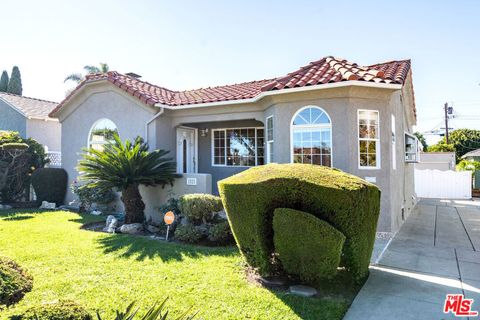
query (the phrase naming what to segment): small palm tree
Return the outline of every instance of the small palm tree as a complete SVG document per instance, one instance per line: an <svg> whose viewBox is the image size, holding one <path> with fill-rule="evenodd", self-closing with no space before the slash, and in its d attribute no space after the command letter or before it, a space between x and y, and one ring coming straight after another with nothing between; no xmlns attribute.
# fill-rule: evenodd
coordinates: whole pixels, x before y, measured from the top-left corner
<svg viewBox="0 0 480 320"><path fill-rule="evenodd" d="M110 68L109 67L107 63L99 63L99 67L91 65L87 65L83 68L87 74L104 73L108 72ZM71 81L75 82L78 84L84 80L85 76L79 73L72 73L64 79L64 82Z"/></svg>
<svg viewBox="0 0 480 320"><path fill-rule="evenodd" d="M145 205L139 191L139 185L153 186L160 185L173 184L174 179L180 176L176 174L176 163L170 158L164 157L170 152L163 150L148 151L148 144L144 142L141 137L137 137L132 144L128 139L123 143L116 132L112 141L104 146L103 150L91 148L85 149L85 153L77 168L81 174L79 179L88 181L87 186L103 188L104 189L116 189L122 192L121 199L125 207L125 223L143 223Z"/></svg>

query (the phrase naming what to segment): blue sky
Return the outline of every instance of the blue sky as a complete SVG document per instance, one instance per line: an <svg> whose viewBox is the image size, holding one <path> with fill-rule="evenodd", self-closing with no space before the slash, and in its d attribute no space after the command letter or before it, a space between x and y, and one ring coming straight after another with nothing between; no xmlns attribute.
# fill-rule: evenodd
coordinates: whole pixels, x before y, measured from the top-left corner
<svg viewBox="0 0 480 320"><path fill-rule="evenodd" d="M9 71L14 64L21 68L25 95L60 101L69 87L63 84L64 77L71 72L80 71L83 65L106 62L114 69L123 72L133 71L142 75L144 80L173 89L186 89L254 80L282 75L323 56L332 55L365 65L395 59L412 58L414 83L418 113L418 129L422 131L433 129L441 120L443 102L451 102L459 116L452 124L456 127L480 128L480 2L476 1L283 1L117 1L2 1L0 67Z"/></svg>

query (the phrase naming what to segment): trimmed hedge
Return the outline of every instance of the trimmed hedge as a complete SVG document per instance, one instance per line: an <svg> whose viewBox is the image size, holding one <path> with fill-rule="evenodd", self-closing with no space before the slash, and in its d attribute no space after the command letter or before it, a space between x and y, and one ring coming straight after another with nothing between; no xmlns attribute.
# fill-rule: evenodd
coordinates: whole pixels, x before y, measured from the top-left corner
<svg viewBox="0 0 480 320"><path fill-rule="evenodd" d="M218 182L219 190L237 243L247 262L264 274L270 274L274 269L270 258L274 252L272 223L274 209L279 208L291 208L307 212L325 221L344 234L346 238L342 253L342 265L351 273L352 277L359 281L368 275L368 267L373 247L380 208L380 190L375 186L359 178L336 169L321 166L304 164L270 164L251 168L238 174Z"/></svg>
<svg viewBox="0 0 480 320"><path fill-rule="evenodd" d="M302 280L308 282L315 282L327 278L331 278L336 275L340 262L343 245L345 240L345 236L325 221L319 219L308 213L292 209L284 208L279 208L274 210L273 222L274 240L274 247L280 261L284 270L289 274L298 276Z"/></svg>
<svg viewBox="0 0 480 320"><path fill-rule="evenodd" d="M93 320L92 316L88 313L84 307L73 301L69 300L61 300L57 302L44 304L30 308L26 312L19 316L15 317L16 319L27 320L72 320Z"/></svg>
<svg viewBox="0 0 480 320"><path fill-rule="evenodd" d="M229 221L223 221L213 225L209 228L208 233L208 240L216 244L221 245L230 244L234 243L234 241L230 226L228 222Z"/></svg>
<svg viewBox="0 0 480 320"><path fill-rule="evenodd" d="M222 201L220 197L209 194L187 194L179 197L179 207L181 211L190 221L195 222L204 222L211 221L213 217L213 213L220 211L223 209Z"/></svg>
<svg viewBox="0 0 480 320"><path fill-rule="evenodd" d="M31 182L35 191L37 197L37 201L41 202L43 201L54 202L58 205L62 205L65 198L67 188L68 178L67 173L64 169L58 168L39 168L32 173Z"/></svg>
<svg viewBox="0 0 480 320"><path fill-rule="evenodd" d="M31 276L15 262L5 257L0 257L0 305L6 305L8 306L18 302L23 298L26 293L31 291L33 286L33 281Z"/></svg>

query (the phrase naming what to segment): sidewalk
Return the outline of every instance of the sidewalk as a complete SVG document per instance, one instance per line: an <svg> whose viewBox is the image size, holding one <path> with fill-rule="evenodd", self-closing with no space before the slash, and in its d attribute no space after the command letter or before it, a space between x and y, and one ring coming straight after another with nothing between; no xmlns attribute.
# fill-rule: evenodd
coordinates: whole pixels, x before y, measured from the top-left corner
<svg viewBox="0 0 480 320"><path fill-rule="evenodd" d="M402 319L459 319L450 314L443 314L443 306L446 294L464 293L465 297L475 299L472 310L480 311L480 203L475 201L457 201L421 200L414 213L409 217L383 254L378 263L371 266L369 278L355 299L344 319L348 320L359 319Z"/></svg>

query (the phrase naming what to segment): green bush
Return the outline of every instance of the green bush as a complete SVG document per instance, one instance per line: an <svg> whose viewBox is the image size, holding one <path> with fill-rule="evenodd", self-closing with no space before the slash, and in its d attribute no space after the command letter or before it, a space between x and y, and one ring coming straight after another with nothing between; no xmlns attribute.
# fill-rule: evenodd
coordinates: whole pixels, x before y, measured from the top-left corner
<svg viewBox="0 0 480 320"><path fill-rule="evenodd" d="M229 221L223 221L218 223L211 226L208 232L208 240L216 244L221 245L226 244L230 244L234 242L234 240L229 223L227 222Z"/></svg>
<svg viewBox="0 0 480 320"><path fill-rule="evenodd" d="M268 274L275 270L270 258L274 254L272 221L275 208L291 208L307 212L325 221L344 234L346 238L342 253L342 264L355 280L360 281L368 275L368 268L375 238L376 227L380 209L380 192L377 187L359 178L336 169L321 166L302 164L271 164L252 168L218 182L219 190L237 243L247 262L264 274Z"/></svg>
<svg viewBox="0 0 480 320"><path fill-rule="evenodd" d="M108 189L100 188L88 183L84 184L79 184L75 181L71 186L71 191L78 196L80 203L81 210L90 210L93 204L105 205L109 204L115 200L115 193L112 189Z"/></svg>
<svg viewBox="0 0 480 320"><path fill-rule="evenodd" d="M31 276L15 262L5 257L0 257L0 305L10 305L16 303L22 299L26 293L31 291L33 286L33 281Z"/></svg>
<svg viewBox="0 0 480 320"><path fill-rule="evenodd" d="M57 168L39 168L33 172L31 178L31 182L34 189L37 197L37 201L41 202L43 201L54 202L58 205L62 205L65 198L68 180L67 172L63 169Z"/></svg>
<svg viewBox="0 0 480 320"><path fill-rule="evenodd" d="M192 224L189 224L185 225L179 225L175 230L175 234L174 232L175 239L183 242L190 243L196 243L202 239L203 235L201 231L193 225Z"/></svg>
<svg viewBox="0 0 480 320"><path fill-rule="evenodd" d="M298 210L283 208L274 209L273 223L274 241L275 250L284 270L289 274L298 276L302 280L308 282L317 282L323 279L335 276L340 262L343 245L345 240L345 236L325 221L321 220L310 214Z"/></svg>
<svg viewBox="0 0 480 320"><path fill-rule="evenodd" d="M213 217L215 212L221 211L223 208L221 198L213 195L207 194L187 194L179 197L179 206L181 211L190 221L195 222L204 222L211 221Z"/></svg>
<svg viewBox="0 0 480 320"><path fill-rule="evenodd" d="M21 315L14 318L21 320L93 320L92 316L88 313L84 307L73 301L67 300L62 300L52 303L48 303L37 306L31 308Z"/></svg>

